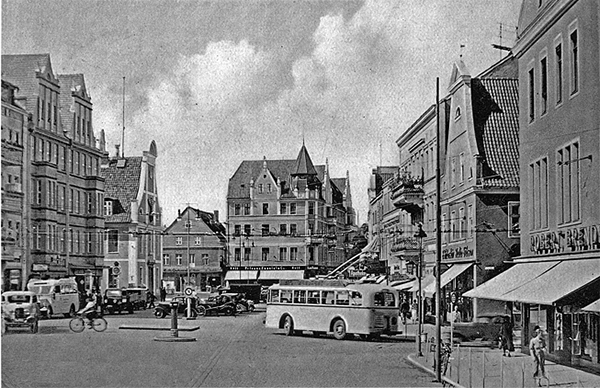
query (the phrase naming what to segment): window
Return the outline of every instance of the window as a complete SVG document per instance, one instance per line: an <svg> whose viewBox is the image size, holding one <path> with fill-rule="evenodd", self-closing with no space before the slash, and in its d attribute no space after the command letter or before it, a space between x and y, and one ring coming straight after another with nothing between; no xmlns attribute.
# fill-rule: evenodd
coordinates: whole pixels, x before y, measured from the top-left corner
<svg viewBox="0 0 600 388"><path fill-rule="evenodd" d="M196 263L195 258L195 254L189 254L189 258L190 266L195 266Z"/></svg>
<svg viewBox="0 0 600 388"><path fill-rule="evenodd" d="M198 246L201 245L201 236L196 236L194 241L194 245Z"/></svg>
<svg viewBox="0 0 600 388"><path fill-rule="evenodd" d="M181 266L182 264L182 254L177 254L175 255L176 261L176 265Z"/></svg>
<svg viewBox="0 0 600 388"><path fill-rule="evenodd" d="M105 200L104 203L104 215L107 216L111 216L113 213L113 205L111 200Z"/></svg>
<svg viewBox="0 0 600 388"><path fill-rule="evenodd" d="M285 203L281 203L280 206L280 214L287 214L287 204Z"/></svg>
<svg viewBox="0 0 600 388"><path fill-rule="evenodd" d="M234 225L234 236L240 236L241 232L241 225Z"/></svg>
<svg viewBox="0 0 600 388"><path fill-rule="evenodd" d="M293 302L296 303L306 303L306 290L294 290L293 293L294 297Z"/></svg>
<svg viewBox="0 0 600 388"><path fill-rule="evenodd" d="M114 253L118 252L118 230L109 230L108 233L108 252L110 253Z"/></svg>
<svg viewBox="0 0 600 388"><path fill-rule="evenodd" d="M296 236L297 232L297 228L296 224L290 224L290 235L292 236Z"/></svg>
<svg viewBox="0 0 600 388"><path fill-rule="evenodd" d="M261 261L267 261L270 253L270 249L267 247L263 247L261 253Z"/></svg>
<svg viewBox="0 0 600 388"><path fill-rule="evenodd" d="M296 205L296 203L291 203L290 206L290 214L293 215L297 214Z"/></svg>
<svg viewBox="0 0 600 388"><path fill-rule="evenodd" d="M465 179L465 172L464 157L464 153L462 153L459 155L459 159L460 177L460 182L463 183Z"/></svg>
<svg viewBox="0 0 600 388"><path fill-rule="evenodd" d="M235 248L234 256L234 260L237 261L241 261L241 248Z"/></svg>
<svg viewBox="0 0 600 388"><path fill-rule="evenodd" d="M267 193L271 193L272 191L272 186L269 182L267 185Z"/></svg>
<svg viewBox="0 0 600 388"><path fill-rule="evenodd" d="M579 80L579 60L578 53L579 55L578 47L579 43L578 38L577 24L576 23L569 28L574 30L570 32L569 40L570 42L570 51L571 73L570 77L571 81L571 94L574 94L578 92Z"/></svg>
<svg viewBox="0 0 600 388"><path fill-rule="evenodd" d="M176 245L182 245L183 243L183 238L181 237L176 237Z"/></svg>
<svg viewBox="0 0 600 388"><path fill-rule="evenodd" d="M529 99L528 103L529 109L529 120L530 122L534 121L535 117L535 75L534 70L535 69L531 68L528 73L528 88L529 86L528 93Z"/></svg>
<svg viewBox="0 0 600 388"><path fill-rule="evenodd" d="M441 225L442 231L442 241L444 244L447 243L448 238L447 237L448 233L447 232L446 217L446 213L442 214Z"/></svg>
<svg viewBox="0 0 600 388"><path fill-rule="evenodd" d="M251 248L246 247L245 249L244 247L244 260L246 261L250 261L251 257Z"/></svg>
<svg viewBox="0 0 600 388"><path fill-rule="evenodd" d="M244 204L244 215L249 215L250 213L250 204L246 203L248 204Z"/></svg>
<svg viewBox="0 0 600 388"><path fill-rule="evenodd" d="M208 266L209 264L209 255L207 254L202 254L202 262L204 266Z"/></svg>
<svg viewBox="0 0 600 388"><path fill-rule="evenodd" d="M464 207L460 207L459 210L458 229L458 238L460 239L464 238L465 220Z"/></svg>
<svg viewBox="0 0 600 388"><path fill-rule="evenodd" d="M241 213L241 205L239 204L234 204L234 215L240 215Z"/></svg>
<svg viewBox="0 0 600 388"><path fill-rule="evenodd" d="M262 206L262 214L265 215L269 214L269 204L267 203L263 203Z"/></svg>
<svg viewBox="0 0 600 388"><path fill-rule="evenodd" d="M472 237L472 229L474 224L473 221L473 205L469 204L471 205L468 205L467 216L467 237Z"/></svg>
<svg viewBox="0 0 600 388"><path fill-rule="evenodd" d="M548 183L547 158L545 157L530 164L531 188L531 212L532 216L531 221L532 229L540 229L548 227Z"/></svg>
<svg viewBox="0 0 600 388"><path fill-rule="evenodd" d="M547 99L548 95L547 90L547 84L548 80L547 73L547 58L543 57L540 62L540 86L541 90L540 109L542 115L547 113Z"/></svg>
<svg viewBox="0 0 600 388"><path fill-rule="evenodd" d="M244 233L246 236L250 236L251 232L251 225L247 224L245 225L244 226Z"/></svg>
<svg viewBox="0 0 600 388"><path fill-rule="evenodd" d="M457 226L456 211L452 211L451 214L450 224L451 228L451 241L457 240L458 239Z"/></svg>
<svg viewBox="0 0 600 388"><path fill-rule="evenodd" d="M460 107L457 107L455 113L455 120L458 120L461 116L461 111Z"/></svg>
<svg viewBox="0 0 600 388"><path fill-rule="evenodd" d="M263 193L263 184L258 184L258 193L261 194Z"/></svg>
<svg viewBox="0 0 600 388"><path fill-rule="evenodd" d="M262 224L261 228L261 232L262 236L268 236L269 234L269 224Z"/></svg>
<svg viewBox="0 0 600 388"><path fill-rule="evenodd" d="M320 304L320 291L307 290L307 303L310 304Z"/></svg>
<svg viewBox="0 0 600 388"><path fill-rule="evenodd" d="M284 237L287 233L287 224L280 224L280 229L279 233L280 235L284 235Z"/></svg>
<svg viewBox="0 0 600 388"><path fill-rule="evenodd" d="M508 224L508 238L518 238L520 234L520 224L519 226L520 215L519 206L520 206L519 202L515 202L509 201L508 204L508 217L509 215Z"/></svg>
<svg viewBox="0 0 600 388"><path fill-rule="evenodd" d="M315 210L315 203L311 201L311 202L308 203L308 214L314 214Z"/></svg>
<svg viewBox="0 0 600 388"><path fill-rule="evenodd" d="M298 260L298 248L296 247L291 247L290 250L290 261L294 261Z"/></svg>
<svg viewBox="0 0 600 388"><path fill-rule="evenodd" d="M563 61L562 42L558 42L555 47L555 65L556 77L555 81L556 95L556 101L557 105L562 102L563 86Z"/></svg>
<svg viewBox="0 0 600 388"><path fill-rule="evenodd" d="M280 248L279 260L282 261L286 261L287 259L287 248L283 247Z"/></svg>
<svg viewBox="0 0 600 388"><path fill-rule="evenodd" d="M557 182L558 186L557 190L558 197L557 201L559 205L559 224L560 224L580 221L580 195L581 191L580 182L580 152L578 142L574 142L557 151L557 167L558 173Z"/></svg>

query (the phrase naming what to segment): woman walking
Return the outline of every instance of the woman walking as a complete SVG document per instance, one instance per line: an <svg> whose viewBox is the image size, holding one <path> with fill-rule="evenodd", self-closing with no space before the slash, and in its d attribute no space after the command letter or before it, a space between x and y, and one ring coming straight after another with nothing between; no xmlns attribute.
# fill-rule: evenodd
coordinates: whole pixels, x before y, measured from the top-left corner
<svg viewBox="0 0 600 388"><path fill-rule="evenodd" d="M514 351L513 334L513 327L511 323L510 317L506 316L502 324L499 336L501 343L501 348L503 351L503 356L511 357L510 351Z"/></svg>
<svg viewBox="0 0 600 388"><path fill-rule="evenodd" d="M541 378L548 380L545 371L545 358L546 344L544 339L542 335L542 331L539 326L536 325L534 329L535 336L530 340L529 348L534 364L534 368L535 368L533 376L539 387L541 387Z"/></svg>

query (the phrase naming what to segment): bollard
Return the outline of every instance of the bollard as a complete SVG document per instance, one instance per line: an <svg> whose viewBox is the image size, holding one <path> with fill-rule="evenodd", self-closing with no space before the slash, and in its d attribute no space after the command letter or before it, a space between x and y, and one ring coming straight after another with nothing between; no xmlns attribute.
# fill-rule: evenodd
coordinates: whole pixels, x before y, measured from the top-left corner
<svg viewBox="0 0 600 388"><path fill-rule="evenodd" d="M175 301L175 303L171 303L171 316L172 314L171 321L171 336L174 337L178 337L178 330L177 311L178 305Z"/></svg>

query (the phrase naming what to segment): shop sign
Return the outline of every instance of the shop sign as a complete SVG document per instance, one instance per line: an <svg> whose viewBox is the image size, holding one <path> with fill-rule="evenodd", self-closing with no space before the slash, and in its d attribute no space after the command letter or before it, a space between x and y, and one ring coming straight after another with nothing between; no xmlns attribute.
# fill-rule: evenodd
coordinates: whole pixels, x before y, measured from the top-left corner
<svg viewBox="0 0 600 388"><path fill-rule="evenodd" d="M258 270L262 271L277 270L303 270L307 268L304 266L271 266L267 267L259 266L247 266L243 267L237 266L232 266L228 267L229 272L230 271L245 270Z"/></svg>
<svg viewBox="0 0 600 388"><path fill-rule="evenodd" d="M48 271L48 269L49 269L47 264L32 264L32 271L37 272L41 272Z"/></svg>
<svg viewBox="0 0 600 388"><path fill-rule="evenodd" d="M354 278L359 278L367 275L368 274L364 271L356 270L349 270L348 273L349 277Z"/></svg>
<svg viewBox="0 0 600 388"><path fill-rule="evenodd" d="M600 225L592 225L584 227L577 227L550 232L537 233L530 236L530 251L535 254L561 253L565 252L591 250L600 248Z"/></svg>
<svg viewBox="0 0 600 388"><path fill-rule="evenodd" d="M473 255L473 249L468 247L469 246L464 246L464 247L444 249L442 252L442 260L446 260L457 259L472 257Z"/></svg>

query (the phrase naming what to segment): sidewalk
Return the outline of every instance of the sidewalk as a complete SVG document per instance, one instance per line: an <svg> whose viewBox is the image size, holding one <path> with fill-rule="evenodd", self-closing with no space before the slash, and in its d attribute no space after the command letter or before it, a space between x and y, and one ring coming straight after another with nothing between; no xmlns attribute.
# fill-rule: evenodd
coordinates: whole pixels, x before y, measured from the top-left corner
<svg viewBox="0 0 600 388"><path fill-rule="evenodd" d="M512 357L503 357L500 349L475 348L464 346L455 346L445 377L455 386L468 388L475 387L537 387L536 383L533 378L533 365L530 357L520 353L512 353ZM600 387L600 376L551 362L546 361L546 373L549 380L542 380L542 386L587 387ZM433 360L436 354L428 351L430 350L423 347L423 357L418 357L416 353L408 357L409 361L418 366L433 373Z"/></svg>

